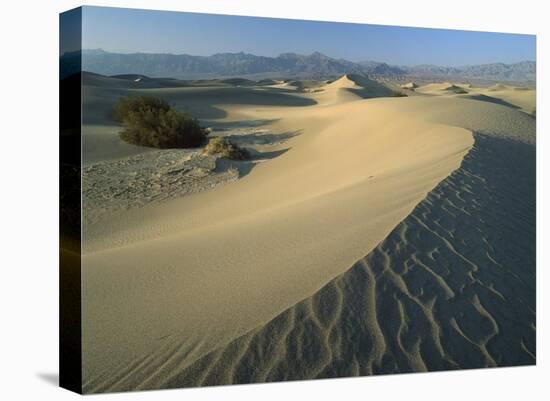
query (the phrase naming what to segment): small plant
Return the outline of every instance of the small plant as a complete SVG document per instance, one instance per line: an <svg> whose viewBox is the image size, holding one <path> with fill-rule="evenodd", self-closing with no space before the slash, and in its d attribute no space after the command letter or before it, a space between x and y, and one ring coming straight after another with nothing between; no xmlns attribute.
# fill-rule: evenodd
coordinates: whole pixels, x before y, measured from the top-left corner
<svg viewBox="0 0 550 401"><path fill-rule="evenodd" d="M205 140L207 133L199 124L196 119L186 114L177 111L163 99L149 96L128 96L120 99L114 109L113 116L115 120L121 123L126 127L119 135L125 141L136 145L160 148L183 148L200 146Z"/></svg>
<svg viewBox="0 0 550 401"><path fill-rule="evenodd" d="M408 95L402 92L398 91L393 91L390 96L393 97L408 97Z"/></svg>
<svg viewBox="0 0 550 401"><path fill-rule="evenodd" d="M238 146L230 141L226 138L222 137L216 137L211 139L205 148L203 153L209 155L217 156L233 160L246 160L250 159L250 153L245 149Z"/></svg>

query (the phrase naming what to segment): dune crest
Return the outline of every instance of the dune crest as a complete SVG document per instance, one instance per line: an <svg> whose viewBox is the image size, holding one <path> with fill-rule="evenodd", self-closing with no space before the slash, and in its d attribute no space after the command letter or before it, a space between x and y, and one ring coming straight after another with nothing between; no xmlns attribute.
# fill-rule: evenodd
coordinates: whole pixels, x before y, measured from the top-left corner
<svg viewBox="0 0 550 401"><path fill-rule="evenodd" d="M326 88L335 88L339 89L344 88L350 89L348 88L357 88L359 87L354 80L350 79L350 74L346 74L326 85Z"/></svg>

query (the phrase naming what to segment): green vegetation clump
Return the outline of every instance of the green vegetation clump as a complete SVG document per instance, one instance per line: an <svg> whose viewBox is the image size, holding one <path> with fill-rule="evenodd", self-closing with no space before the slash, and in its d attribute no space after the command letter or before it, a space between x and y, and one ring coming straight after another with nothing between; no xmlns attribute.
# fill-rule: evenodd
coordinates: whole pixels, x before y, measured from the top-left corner
<svg viewBox="0 0 550 401"><path fill-rule="evenodd" d="M128 96L120 99L115 106L113 116L115 120L121 123L126 127L119 135L126 142L137 145L159 148L178 148L197 147L204 143L207 133L199 124L196 119L184 113L180 113L163 99L149 96Z"/></svg>
<svg viewBox="0 0 550 401"><path fill-rule="evenodd" d="M393 97L408 97L408 95L402 92L398 91L393 91L390 96Z"/></svg>
<svg viewBox="0 0 550 401"><path fill-rule="evenodd" d="M536 107L535 107L532 112L531 115L536 118Z"/></svg>
<svg viewBox="0 0 550 401"><path fill-rule="evenodd" d="M221 157L233 160L246 160L250 159L250 154L247 149L241 148L233 143L226 138L222 137L216 137L211 139L205 148L203 153L208 155L212 155Z"/></svg>

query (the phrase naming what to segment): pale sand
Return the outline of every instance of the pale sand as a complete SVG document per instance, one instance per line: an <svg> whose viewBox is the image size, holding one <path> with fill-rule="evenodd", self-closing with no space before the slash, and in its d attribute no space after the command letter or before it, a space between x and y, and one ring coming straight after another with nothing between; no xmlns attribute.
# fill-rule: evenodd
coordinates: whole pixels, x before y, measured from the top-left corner
<svg viewBox="0 0 550 401"><path fill-rule="evenodd" d="M504 105L510 107L519 109L529 114L533 113L536 103L536 91L535 89L499 84L488 87L477 87L470 84L461 82L456 83L446 82L441 83L435 83L424 85L414 90L418 93L433 95L443 95L470 98L476 100L490 102ZM462 91L466 93L457 93Z"/></svg>
<svg viewBox="0 0 550 401"><path fill-rule="evenodd" d="M433 107L439 119L460 111L470 117L463 122L469 127L479 126L486 134L475 133L475 144L458 169L442 182L370 253L353 264L350 270L333 280L312 296L287 310L268 323L205 356L184 370L171 363L166 370L173 372L155 385L153 380L146 385L172 387L257 382L465 368L528 365L536 362L535 269L535 170L534 121L518 112L513 117L501 106L489 105L480 109L469 101L447 101L439 106L415 98L416 107ZM506 122L492 125L492 132L486 130L491 120ZM123 388L130 383L118 382Z"/></svg>
<svg viewBox="0 0 550 401"><path fill-rule="evenodd" d="M495 191L489 199L502 197L513 203L518 200L486 181L460 182L450 206L445 195L434 195L448 180L462 173L468 180L480 176L475 163L472 171L458 167L474 141L471 132L448 124L509 136L534 146L534 119L509 107L466 99L426 97L363 100L353 92L355 82L345 79L325 86L325 91L304 96L319 103L309 107L283 107L272 104L228 106L242 102L242 95L206 106L223 111L226 121L246 119L266 121L274 133L301 132L281 147L288 150L267 163L259 164L240 180L214 190L113 215L85 229L83 276L83 340L85 392L91 392L171 386L287 379L467 366L454 356L456 341L447 349L441 345L441 332L455 326L476 347L472 355L488 355L486 344L495 334L472 339L468 328L475 320L462 319L466 310L476 311L490 321L485 293L476 288L464 295L466 285L479 282L498 293L510 291L509 281L476 279L480 264L468 247L461 253L453 224L473 214L457 205L470 192L475 197L484 185ZM527 218L524 237L508 239L519 241L517 252L530 258L532 201L527 187L526 211L517 211L517 219ZM451 265L458 270L453 281L422 257L444 251L447 271ZM471 222L465 226L472 241L482 238L492 246L484 231L488 227ZM427 358L419 335L427 339L449 364L435 364L436 357ZM531 300L520 287L520 300L509 300L519 308L527 304L523 321L532 322ZM511 250L502 247L487 256L508 267ZM403 343L410 319L425 318L427 322ZM428 230L436 237L423 241L422 227L449 223L447 231ZM436 302L457 298L457 309L442 312ZM488 218L500 210L489 202L479 203ZM417 209L425 204L434 215L422 214L425 222L414 220ZM522 345L534 354L532 341L522 334ZM391 318L375 319L375 314L389 315L395 306L400 313ZM391 279L376 288L382 271ZM439 214L454 206L454 219ZM532 282L531 269L523 280L528 289ZM393 232L411 231L395 241ZM388 313L376 301L387 302ZM516 170L518 178L531 172ZM440 200L440 206L429 199L434 196Z"/></svg>

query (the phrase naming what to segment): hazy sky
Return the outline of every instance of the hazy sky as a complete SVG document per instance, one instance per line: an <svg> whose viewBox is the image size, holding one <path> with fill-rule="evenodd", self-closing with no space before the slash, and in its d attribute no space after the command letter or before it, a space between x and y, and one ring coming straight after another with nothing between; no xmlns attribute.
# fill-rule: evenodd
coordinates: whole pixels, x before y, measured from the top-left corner
<svg viewBox="0 0 550 401"><path fill-rule="evenodd" d="M108 51L128 53L141 52L204 55L226 52L243 52L273 57L288 51L305 55L317 51L335 58L344 58L352 61L373 60L398 65L432 64L451 66L499 62L510 63L525 60L535 60L536 47L534 35L526 35L398 27L388 26L229 16L175 12L93 7L83 7L83 48L88 49L100 48Z"/></svg>

